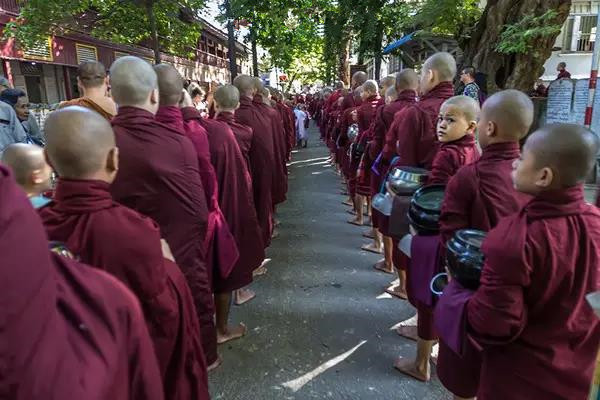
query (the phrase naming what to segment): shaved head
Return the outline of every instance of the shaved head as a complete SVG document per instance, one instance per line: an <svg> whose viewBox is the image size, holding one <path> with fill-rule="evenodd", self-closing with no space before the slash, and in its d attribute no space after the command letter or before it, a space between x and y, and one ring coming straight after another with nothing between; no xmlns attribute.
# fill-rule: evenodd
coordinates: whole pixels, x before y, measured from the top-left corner
<svg viewBox="0 0 600 400"><path fill-rule="evenodd" d="M527 140L524 148L534 156L535 164L538 169L547 167L551 168L561 187L569 187L585 182L586 178L595 165L600 145L598 138L595 134L585 127L574 124L550 124L533 133Z"/></svg>
<svg viewBox="0 0 600 400"><path fill-rule="evenodd" d="M396 77L393 75L389 75L382 79L380 84L383 94L384 92L384 95L388 88L389 88L395 85L396 81Z"/></svg>
<svg viewBox="0 0 600 400"><path fill-rule="evenodd" d="M345 86L344 82L340 81L337 81L335 84L335 89L344 89L345 87Z"/></svg>
<svg viewBox="0 0 600 400"><path fill-rule="evenodd" d="M46 164L43 149L39 146L32 144L16 143L6 147L2 155L1 162L11 168L16 181L19 185L24 186L31 184L30 180L33 173L44 168Z"/></svg>
<svg viewBox="0 0 600 400"><path fill-rule="evenodd" d="M98 113L84 107L72 106L52 112L45 121L45 132L47 141L46 152L50 163L61 177L73 179L87 179L105 168L109 152L116 147L114 134L110 123Z"/></svg>
<svg viewBox="0 0 600 400"><path fill-rule="evenodd" d="M250 76L246 75L239 75L234 79L233 84L238 90L242 96L252 97L255 92L255 85L254 78Z"/></svg>
<svg viewBox="0 0 600 400"><path fill-rule="evenodd" d="M386 100L389 99L392 101L394 101L397 99L398 95L398 93L395 87L391 86L393 87L388 88L385 94L386 98Z"/></svg>
<svg viewBox="0 0 600 400"><path fill-rule="evenodd" d="M151 65L146 61L140 58L132 56L126 56L118 59L113 63L110 69L110 80L112 97L119 106L137 106L144 105L147 101L152 91L158 88L157 76Z"/></svg>
<svg viewBox="0 0 600 400"><path fill-rule="evenodd" d="M376 81L372 80L367 80L362 86L362 90L373 94L378 94L378 85Z"/></svg>
<svg viewBox="0 0 600 400"><path fill-rule="evenodd" d="M237 108L239 104L240 96L239 90L233 85L227 84L229 85L224 85L218 88L214 94L214 100L218 106L222 109L227 110L232 110Z"/></svg>
<svg viewBox="0 0 600 400"><path fill-rule="evenodd" d="M443 103L441 109L449 107L453 107L463 115L467 121L477 121L480 111L480 107L478 102L469 96L459 95L450 98Z"/></svg>
<svg viewBox="0 0 600 400"><path fill-rule="evenodd" d="M264 85L261 79L257 77L253 77L253 82L256 93L263 94L264 86Z"/></svg>
<svg viewBox="0 0 600 400"><path fill-rule="evenodd" d="M423 66L424 71L427 70L435 71L437 75L440 82L451 82L455 77L457 73L457 67L455 58L449 53L445 52L438 52L433 55L426 60Z"/></svg>
<svg viewBox="0 0 600 400"><path fill-rule="evenodd" d="M483 106L481 114L482 120L492 122L496 125L498 137L512 141L517 141L523 138L528 132L533 122L534 114L534 108L531 99L523 92L511 89L498 92L487 99Z"/></svg>
<svg viewBox="0 0 600 400"><path fill-rule="evenodd" d="M355 87L363 85L367 80L368 79L368 75L364 72L362 71L358 71L353 74L352 79L353 86Z"/></svg>
<svg viewBox="0 0 600 400"><path fill-rule="evenodd" d="M156 73L158 81L159 93L159 102L161 106L173 106L178 105L182 97L182 93L184 85L183 77L180 74L174 67L168 64L159 64L153 67Z"/></svg>
<svg viewBox="0 0 600 400"><path fill-rule="evenodd" d="M396 89L399 93L404 90L417 90L419 82L419 78L416 72L412 69L404 69L396 75L395 82Z"/></svg>

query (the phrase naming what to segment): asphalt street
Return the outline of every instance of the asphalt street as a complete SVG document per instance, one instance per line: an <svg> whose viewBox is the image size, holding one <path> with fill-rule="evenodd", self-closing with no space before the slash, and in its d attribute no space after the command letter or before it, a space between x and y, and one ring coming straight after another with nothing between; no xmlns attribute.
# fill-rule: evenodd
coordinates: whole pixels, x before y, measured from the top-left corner
<svg viewBox="0 0 600 400"><path fill-rule="evenodd" d="M414 315L414 310L407 302L392 298L383 291L393 277L375 271L372 266L380 256L359 250L367 240L360 235L364 229L345 223L350 217L342 203L340 179L327 163L328 149L318 141L318 132L312 126L309 147L295 152L289 170L289 190L287 202L278 208L279 235L268 250L268 273L256 279L252 286L258 296L249 303L232 309L232 322L242 321L249 327L247 336L219 347L224 364L210 375L211 394L214 400L279 400L330 399L334 400L383 399L429 400L450 398L435 377L428 383L417 382L396 372L392 366L396 356L413 357L415 352L414 343L397 335L391 327Z"/></svg>

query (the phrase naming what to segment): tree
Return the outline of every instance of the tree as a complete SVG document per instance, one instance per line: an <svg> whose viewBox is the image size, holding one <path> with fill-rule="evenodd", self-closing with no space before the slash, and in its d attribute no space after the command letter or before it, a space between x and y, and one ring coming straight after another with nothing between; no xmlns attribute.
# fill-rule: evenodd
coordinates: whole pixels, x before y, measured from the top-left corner
<svg viewBox="0 0 600 400"><path fill-rule="evenodd" d="M17 38L19 45L26 47L34 46L44 40L48 35L67 34L71 32L88 33L97 37L123 44L140 44L149 43L153 49L156 63L160 63L160 50L183 55L195 54L198 39L201 32L201 27L196 18L196 11L204 7L204 0L83 0L79 1L63 0L29 0L23 3L19 16L16 20L8 24L4 32L4 36Z"/></svg>

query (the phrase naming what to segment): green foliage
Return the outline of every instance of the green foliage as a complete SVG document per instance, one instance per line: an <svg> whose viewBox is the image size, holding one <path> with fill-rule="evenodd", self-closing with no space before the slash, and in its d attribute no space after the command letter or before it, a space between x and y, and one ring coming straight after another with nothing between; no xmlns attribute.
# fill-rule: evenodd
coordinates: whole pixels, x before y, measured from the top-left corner
<svg viewBox="0 0 600 400"><path fill-rule="evenodd" d="M125 44L139 44L151 39L151 32L146 5L150 1L157 21L157 29L161 48L165 51L185 55L193 54L202 27L194 19L194 10L200 10L204 5L204 0L84 0L77 1L67 0L28 0L23 2L19 17L8 25L4 33L4 37L15 37L21 46L30 47L44 40L48 35L75 32L84 32L103 39Z"/></svg>
<svg viewBox="0 0 600 400"><path fill-rule="evenodd" d="M532 15L525 15L521 20L514 24L506 25L500 35L500 41L496 47L496 51L506 54L518 53L522 54L532 50L537 39L557 35L561 30L562 24L555 22L559 14L554 10L550 10L542 15L536 17Z"/></svg>
<svg viewBox="0 0 600 400"><path fill-rule="evenodd" d="M427 0L423 1L413 0L411 4L415 13L415 18L410 24L415 25L417 28L429 31L433 33L452 35L458 39L468 34L468 30L473 27L481 15L482 11L479 6L480 0Z"/></svg>

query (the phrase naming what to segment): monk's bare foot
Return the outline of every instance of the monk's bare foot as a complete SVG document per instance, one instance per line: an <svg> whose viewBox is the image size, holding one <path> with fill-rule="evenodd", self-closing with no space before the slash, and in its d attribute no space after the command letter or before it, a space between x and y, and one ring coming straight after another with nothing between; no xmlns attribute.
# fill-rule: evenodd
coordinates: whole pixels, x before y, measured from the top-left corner
<svg viewBox="0 0 600 400"><path fill-rule="evenodd" d="M394 368L402 373L410 376L420 381L425 382L430 381L430 368L427 364L425 370L418 368L414 361L408 359L402 358L398 358L394 364Z"/></svg>
<svg viewBox="0 0 600 400"><path fill-rule="evenodd" d="M207 367L207 371L210 372L218 368L222 363L222 359L219 355L217 359L214 363L213 363Z"/></svg>
<svg viewBox="0 0 600 400"><path fill-rule="evenodd" d="M383 249L380 247L375 246L375 244L371 243L369 244L363 245L361 248L362 250L367 251L378 254L382 254L383 253Z"/></svg>
<svg viewBox="0 0 600 400"><path fill-rule="evenodd" d="M279 227L281 225L281 221L276 219L275 221L274 219L274 227Z"/></svg>
<svg viewBox="0 0 600 400"><path fill-rule="evenodd" d="M234 304L239 306L255 298L256 294L251 290L247 289L239 289L234 292Z"/></svg>
<svg viewBox="0 0 600 400"><path fill-rule="evenodd" d="M261 266L254 270L253 273L253 277L257 277L263 275L267 273L267 269L266 266L262 265Z"/></svg>
<svg viewBox="0 0 600 400"><path fill-rule="evenodd" d="M350 200L346 200L342 202L343 205L352 206L353 206L353 204Z"/></svg>
<svg viewBox="0 0 600 400"><path fill-rule="evenodd" d="M399 286L392 286L385 289L385 292L391 295L399 298L403 300L407 300L407 295L406 290L403 289Z"/></svg>
<svg viewBox="0 0 600 400"><path fill-rule="evenodd" d="M375 269L388 274L395 274L395 272L391 266L387 266L385 260L381 260L372 266L375 268Z"/></svg>
<svg viewBox="0 0 600 400"><path fill-rule="evenodd" d="M352 215L356 215L356 214L355 210L351 209L350 210L346 210L347 213Z"/></svg>
<svg viewBox="0 0 600 400"><path fill-rule="evenodd" d="M242 323L241 323L233 327L227 326L226 331L222 332L217 329L217 343L220 344L226 343L226 342L241 338L245 335L247 330L246 326Z"/></svg>
<svg viewBox="0 0 600 400"><path fill-rule="evenodd" d="M353 219L348 221L346 221L350 224L358 226L363 226L363 221L358 219Z"/></svg>
<svg viewBox="0 0 600 400"><path fill-rule="evenodd" d="M371 231L367 231L362 234L363 237L371 239L374 239L375 236L373 232Z"/></svg>
<svg viewBox="0 0 600 400"><path fill-rule="evenodd" d="M280 235L278 230L274 230L272 234L272 239L275 239L279 237Z"/></svg>
<svg viewBox="0 0 600 400"><path fill-rule="evenodd" d="M397 328L396 329L396 333L401 336L408 339L415 341L417 341L418 337L417 325L401 325Z"/></svg>

